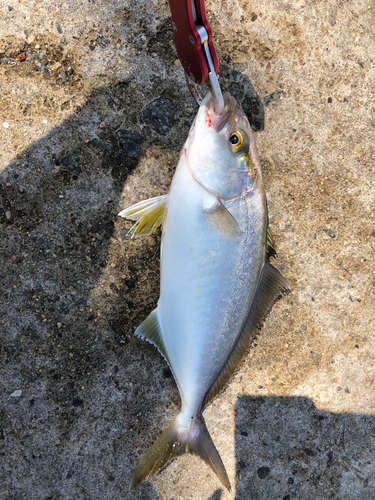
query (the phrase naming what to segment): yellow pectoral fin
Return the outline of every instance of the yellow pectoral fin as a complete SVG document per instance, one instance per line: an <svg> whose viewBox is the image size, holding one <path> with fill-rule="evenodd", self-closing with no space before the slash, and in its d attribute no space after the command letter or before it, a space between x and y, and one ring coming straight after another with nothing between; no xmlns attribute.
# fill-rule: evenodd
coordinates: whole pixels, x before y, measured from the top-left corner
<svg viewBox="0 0 375 500"><path fill-rule="evenodd" d="M205 211L205 215L209 224L214 231L221 236L226 239L233 241L241 241L243 237L241 230L236 220L224 206L220 203L217 208L211 211Z"/></svg>
<svg viewBox="0 0 375 500"><path fill-rule="evenodd" d="M131 238L141 236L149 235L155 232L160 225L164 226L167 214L168 204L168 195L164 195L146 200L138 203L120 212L118 215L136 222L130 230Z"/></svg>

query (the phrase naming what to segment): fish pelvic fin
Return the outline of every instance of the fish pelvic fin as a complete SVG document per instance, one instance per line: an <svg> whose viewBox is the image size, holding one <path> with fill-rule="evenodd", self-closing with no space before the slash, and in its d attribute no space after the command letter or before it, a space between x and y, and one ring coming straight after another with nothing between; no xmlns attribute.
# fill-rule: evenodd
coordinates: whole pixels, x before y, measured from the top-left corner
<svg viewBox="0 0 375 500"><path fill-rule="evenodd" d="M131 220L136 221L130 230L128 234L131 234L131 238L150 235L155 232L158 227L162 224L162 229L164 229L167 214L168 204L168 194L152 198L140 202L120 212L118 215Z"/></svg>
<svg viewBox="0 0 375 500"><path fill-rule="evenodd" d="M259 330L261 325L274 302L281 294L289 292L289 283L276 268L266 260L263 272L251 309L236 343L228 359L222 369L206 394L202 404L202 409L223 389L238 366L241 360L255 338Z"/></svg>
<svg viewBox="0 0 375 500"><path fill-rule="evenodd" d="M159 470L170 460L185 453L189 453L200 456L218 477L224 486L230 491L231 487L226 471L220 456L213 442L202 417L197 417L192 418L189 427L184 427L178 424L182 416L181 414L174 419L163 433L149 449L146 454L142 459L133 475L131 489L138 485L141 481L150 475L154 474Z"/></svg>

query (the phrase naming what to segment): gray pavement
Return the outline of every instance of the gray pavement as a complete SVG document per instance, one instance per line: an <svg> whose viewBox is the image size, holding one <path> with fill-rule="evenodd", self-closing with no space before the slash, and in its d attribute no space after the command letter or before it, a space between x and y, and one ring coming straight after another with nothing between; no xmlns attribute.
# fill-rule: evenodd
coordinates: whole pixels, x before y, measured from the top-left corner
<svg viewBox="0 0 375 500"><path fill-rule="evenodd" d="M134 330L155 306L158 296L160 234L130 242L124 237L130 225L116 215L121 209L142 199L166 193L197 106L188 94L174 48L167 2L143 1L54 3L8 0L0 5L0 278L0 498L41 500L184 499L340 499L375 499L375 344L374 340L375 148L375 5L374 1L323 2L246 1L206 2L220 59L222 87L237 96L257 131L257 142L265 178L271 225L278 249L276 264L292 284L291 294L275 304L258 338L224 392L205 411L206 422L226 466L234 489L228 494L204 463L194 456L183 456L169 464L156 476L129 493L129 482L140 457L179 409L179 396L168 367L154 348L133 336Z"/></svg>

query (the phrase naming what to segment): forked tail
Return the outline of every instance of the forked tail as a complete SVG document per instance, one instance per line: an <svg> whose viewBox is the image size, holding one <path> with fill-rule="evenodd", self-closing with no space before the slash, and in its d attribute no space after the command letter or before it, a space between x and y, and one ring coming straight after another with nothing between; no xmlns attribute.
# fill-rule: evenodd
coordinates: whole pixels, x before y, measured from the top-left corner
<svg viewBox="0 0 375 500"><path fill-rule="evenodd" d="M179 421L182 414L176 417L164 432L150 448L139 464L133 476L131 489L135 487L144 479L148 476L155 473L171 459L187 452L192 454L199 455L215 473L226 488L230 491L231 487L224 465L202 418L196 417L192 420L188 427L179 425Z"/></svg>

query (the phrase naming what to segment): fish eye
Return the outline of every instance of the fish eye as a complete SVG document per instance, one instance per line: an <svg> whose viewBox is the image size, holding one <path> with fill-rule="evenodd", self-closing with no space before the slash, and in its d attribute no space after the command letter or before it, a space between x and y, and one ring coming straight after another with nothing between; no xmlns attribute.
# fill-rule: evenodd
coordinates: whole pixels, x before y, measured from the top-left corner
<svg viewBox="0 0 375 500"><path fill-rule="evenodd" d="M245 143L245 137L244 132L238 129L235 129L231 134L229 138L232 148L236 152L241 150L243 147Z"/></svg>
<svg viewBox="0 0 375 500"><path fill-rule="evenodd" d="M236 145L239 141L240 140L237 134L232 134L230 138L230 141L232 145Z"/></svg>

